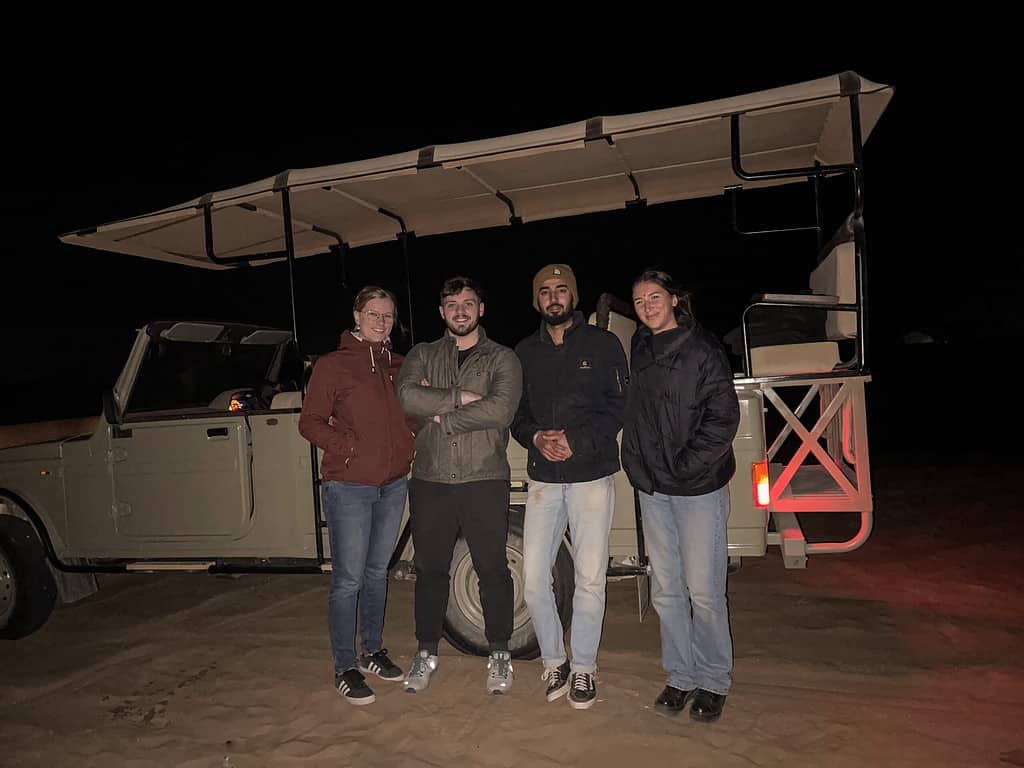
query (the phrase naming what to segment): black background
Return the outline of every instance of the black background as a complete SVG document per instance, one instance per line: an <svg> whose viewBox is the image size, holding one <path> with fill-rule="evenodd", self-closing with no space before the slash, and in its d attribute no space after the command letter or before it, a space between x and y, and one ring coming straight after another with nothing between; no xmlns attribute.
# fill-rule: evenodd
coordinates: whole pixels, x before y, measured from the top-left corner
<svg viewBox="0 0 1024 768"><path fill-rule="evenodd" d="M64 232L146 212L283 171L549 127L590 117L677 106L795 83L849 70L896 88L894 98L865 145L867 234L870 261L871 439L875 452L954 457L1018 450L1014 377L1023 327L1017 297L1021 274L1016 110L1011 51L996 38L997 20L976 31L967 26L941 34L918 25L869 36L853 28L843 41L808 24L751 43L727 33L698 51L692 44L711 35L647 17L642 35L614 25L556 33L540 22L507 31L512 42L493 40L498 20L471 34L453 19L283 22L272 16L209 20L191 8L173 19L24 18L12 20L4 53L9 159L4 208L7 234L0 274L0 424L98 412L100 391L114 382L138 326L155 319L188 317L291 325L286 267L279 265L221 274L62 245L56 238ZM556 259L574 265L587 313L603 290L627 297L631 278L646 264L661 264L694 291L698 317L721 336L734 325L752 291L801 288L815 256L813 234L741 239L730 233L727 201L720 198L417 240L411 251L415 338L425 340L440 334L435 291L446 275L462 272L481 279L487 289L485 325L492 336L511 346L536 325L529 294L533 270ZM300 339L308 353L328 350L350 320L351 288L378 281L405 295L401 248L393 243L353 250L344 277L330 255L297 263ZM801 185L780 192L744 192L749 225L808 222L814 216L808 187ZM930 344L905 344L911 331L934 339ZM840 185L827 193L840 204L850 193Z"/></svg>

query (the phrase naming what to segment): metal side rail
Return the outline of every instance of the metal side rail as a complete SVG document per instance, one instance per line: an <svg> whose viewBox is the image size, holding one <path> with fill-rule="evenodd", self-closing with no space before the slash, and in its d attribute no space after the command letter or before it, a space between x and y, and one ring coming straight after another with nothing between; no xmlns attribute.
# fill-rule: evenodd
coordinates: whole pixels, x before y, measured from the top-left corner
<svg viewBox="0 0 1024 768"><path fill-rule="evenodd" d="M870 535L873 523L873 505L870 474L864 384L871 379L867 375L831 376L825 377L797 377L760 382L760 386L765 399L783 419L783 425L767 449L770 481L769 508L774 530L767 533L767 544L779 546L787 568L805 568L807 555L849 552L861 546ZM860 528L851 538L842 541L807 542L796 514L832 512L859 513ZM779 458L783 444L794 435L799 443L787 461ZM782 390L794 389L801 400L792 408L782 397Z"/></svg>

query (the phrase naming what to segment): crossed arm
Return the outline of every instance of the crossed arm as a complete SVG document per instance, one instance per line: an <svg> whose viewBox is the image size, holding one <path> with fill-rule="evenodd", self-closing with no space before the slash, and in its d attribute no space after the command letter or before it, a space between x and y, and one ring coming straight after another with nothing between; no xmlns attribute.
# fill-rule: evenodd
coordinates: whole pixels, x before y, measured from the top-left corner
<svg viewBox="0 0 1024 768"><path fill-rule="evenodd" d="M427 377L426 365L415 347L404 362L396 388L403 408L410 414L422 419L437 422L446 434L458 434L478 430L507 428L511 422L520 399L522 388L522 375L519 360L511 350L501 350L488 393L480 394L454 386L445 388L432 386Z"/></svg>

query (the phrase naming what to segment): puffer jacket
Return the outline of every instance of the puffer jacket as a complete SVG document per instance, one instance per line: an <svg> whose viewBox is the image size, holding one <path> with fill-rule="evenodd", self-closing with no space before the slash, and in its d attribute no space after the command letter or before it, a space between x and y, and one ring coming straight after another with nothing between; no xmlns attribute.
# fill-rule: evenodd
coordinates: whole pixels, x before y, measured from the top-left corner
<svg viewBox="0 0 1024 768"><path fill-rule="evenodd" d="M422 425L417 435L415 460L412 469L413 478L434 482L452 484L482 480L509 479L510 472L506 454L510 425L519 402L522 389L522 373L519 361L512 350L489 339L481 326L480 339L462 365L458 366L458 350L454 339L448 334L433 342L416 344L406 357L397 381L398 399L405 411L421 420ZM480 400L464 405L460 405L462 390L482 395ZM433 421L433 415L439 415L440 422ZM419 384L424 378L430 386Z"/></svg>
<svg viewBox="0 0 1024 768"><path fill-rule="evenodd" d="M394 381L402 364L403 356L391 352L389 342L374 344L356 337L347 329L342 335L337 350L320 358L316 363L303 402L298 431L308 440L324 450L321 474L323 479L382 486L407 474L413 457L416 420L406 415L398 402Z"/></svg>
<svg viewBox="0 0 1024 768"><path fill-rule="evenodd" d="M622 463L632 485L645 493L661 492L668 495L695 496L712 492L729 483L736 466L732 443L738 428L740 413L731 370L725 353L717 339L689 317L679 320L679 327L656 334L643 326L634 334L631 347L631 372L622 442Z"/></svg>

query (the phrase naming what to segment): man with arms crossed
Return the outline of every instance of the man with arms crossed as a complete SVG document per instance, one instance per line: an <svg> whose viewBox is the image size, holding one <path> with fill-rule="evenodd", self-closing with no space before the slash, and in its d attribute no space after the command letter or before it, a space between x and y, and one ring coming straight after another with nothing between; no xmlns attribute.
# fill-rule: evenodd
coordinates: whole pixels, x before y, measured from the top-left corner
<svg viewBox="0 0 1024 768"><path fill-rule="evenodd" d="M459 529L465 536L477 574L489 648L487 692L505 694L512 687L513 675L508 643L513 630L513 586L506 556L510 473L507 457L508 429L520 399L522 384L521 364L512 350L489 339L478 321L485 312L479 284L465 277L454 277L443 283L439 310L448 330L440 340L415 345L403 362L396 389L404 411L425 421L416 438L416 453L409 485L410 510L417 576L415 587L415 619L418 648L403 686L412 694L426 689L438 663L438 648L449 596L449 568Z"/></svg>

